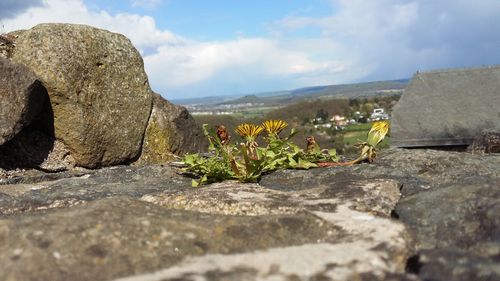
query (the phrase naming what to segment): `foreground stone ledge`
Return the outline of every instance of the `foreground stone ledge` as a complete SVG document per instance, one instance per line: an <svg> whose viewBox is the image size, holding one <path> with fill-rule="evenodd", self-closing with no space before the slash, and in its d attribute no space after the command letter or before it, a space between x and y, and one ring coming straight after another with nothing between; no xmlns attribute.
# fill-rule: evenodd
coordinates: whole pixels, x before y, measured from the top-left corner
<svg viewBox="0 0 500 281"><path fill-rule="evenodd" d="M35 181L34 183L20 184L0 185L0 192L10 196L10 200L0 201L0 215L16 214L54 208L68 207L104 198L122 196L136 198L149 193L165 190L188 189L191 180L178 174L177 171L167 166L156 165L140 167L119 166L93 171L87 171L75 174L65 173L53 181Z"/></svg>
<svg viewBox="0 0 500 281"><path fill-rule="evenodd" d="M334 212L339 205L348 205L353 209L361 210L366 212L388 217L398 202L400 195L398 182L386 179L379 180L375 179L370 181L364 180L354 180L340 184L333 183L329 186L318 186L312 185L294 193L270 189L257 184L243 184L233 181L213 184L206 188L198 189L194 191L179 190L175 192L167 191L145 195L141 200L170 208L183 209L207 213L214 213L230 215L248 215L252 216L274 214L296 213L303 210L316 211L325 211Z"/></svg>
<svg viewBox="0 0 500 281"><path fill-rule="evenodd" d="M388 280L385 278L398 275L393 263L387 261L389 257L375 251L367 251L370 245L362 242L352 242L339 244L311 244L282 248L273 248L262 251L233 255L208 255L201 257L187 259L179 265L153 273L118 279L114 281L154 281L177 280L216 280L220 279L229 280ZM399 272L401 278L405 276Z"/></svg>
<svg viewBox="0 0 500 281"><path fill-rule="evenodd" d="M262 274L270 268L278 268L275 274L292 275L307 278L317 275L338 276L331 280L346 280L364 273L375 274L380 281L388 274L403 274L406 258L410 255L409 236L401 223L384 218L378 218L369 214L352 210L347 206L341 206L337 212L301 212L293 214L254 216L230 216L168 209L132 199L118 198L100 199L85 205L7 217L0 221L0 240L5 241L0 246L1 253L0 263L5 266L0 272L1 280L26 280L34 276L47 280L107 280L111 278L149 272L172 266L179 265L167 271L175 273L172 277L183 278L184 274L206 274L213 270L224 272L238 270L243 267ZM324 269L330 264L336 264L335 268Z"/></svg>
<svg viewBox="0 0 500 281"><path fill-rule="evenodd" d="M165 266L175 265L187 257L213 253L228 254L242 253L247 251L278 247L332 242L344 236L343 231L334 225L326 223L312 214L303 213L294 215L247 217L212 215L179 210L172 210L125 198L118 197L109 199L101 199L81 206L40 212L30 215L11 216L0 221L0 240L4 242L0 246L1 280L27 280L34 277L44 280L107 280L111 278L159 269Z"/></svg>
<svg viewBox="0 0 500 281"><path fill-rule="evenodd" d="M18 181L0 186L0 280L270 280L458 280L473 280L498 276L500 245L497 234L500 230L498 211L500 167L500 156L427 150L390 149L382 152L373 164L322 169L278 171L266 176L257 184L246 184L230 181L194 188L190 186L191 179L183 175L181 171L167 165L125 166L58 174L29 173Z"/></svg>
<svg viewBox="0 0 500 281"><path fill-rule="evenodd" d="M230 275L236 281L250 274L249 280L258 280L267 274L276 278L293 278L306 279L320 277L347 280L361 276L370 276L370 280L386 280L387 276L406 276L404 270L407 258L412 255L412 240L402 223L389 218L399 199L399 183L388 179L367 181L363 180L340 184L312 185L295 192L272 189L255 184L245 184L229 181L198 188L190 188L190 179L180 175L176 169L166 166L122 167L104 169L80 176L30 184L0 186L1 195L0 208L4 214L0 222L0 251L5 254L0 257L0 262L6 269L0 272L0 279L23 280L36 276L48 280L107 280L129 276L139 280L157 272L167 272L159 280L191 276Z"/></svg>

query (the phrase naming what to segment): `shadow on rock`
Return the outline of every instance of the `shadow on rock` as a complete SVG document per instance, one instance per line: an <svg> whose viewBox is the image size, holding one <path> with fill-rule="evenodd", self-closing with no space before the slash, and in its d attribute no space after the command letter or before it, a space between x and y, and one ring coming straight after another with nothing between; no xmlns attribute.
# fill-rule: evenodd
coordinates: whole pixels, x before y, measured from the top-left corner
<svg viewBox="0 0 500 281"><path fill-rule="evenodd" d="M34 117L30 125L24 128L11 140L0 147L0 168L5 170L28 169L37 169L49 171L58 171L66 169L66 164L56 158L62 158L60 160L69 155L65 148L55 140L54 127L54 115L52 109L48 92L41 82L37 81L31 86L32 96L37 97L30 100L29 108L39 108L41 105L36 103L42 103L42 109L39 114Z"/></svg>

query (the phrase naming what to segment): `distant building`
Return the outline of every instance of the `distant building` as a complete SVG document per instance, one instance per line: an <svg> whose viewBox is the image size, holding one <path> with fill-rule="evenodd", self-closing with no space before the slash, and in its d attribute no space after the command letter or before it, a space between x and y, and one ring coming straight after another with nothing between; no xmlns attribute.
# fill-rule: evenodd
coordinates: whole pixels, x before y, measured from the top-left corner
<svg viewBox="0 0 500 281"><path fill-rule="evenodd" d="M375 108L371 114L370 117L370 119L374 121L383 120L389 119L389 115L387 114L383 108Z"/></svg>
<svg viewBox="0 0 500 281"><path fill-rule="evenodd" d="M338 115L333 115L330 121L334 126L335 129L338 130L343 130L348 123L348 121L346 117Z"/></svg>

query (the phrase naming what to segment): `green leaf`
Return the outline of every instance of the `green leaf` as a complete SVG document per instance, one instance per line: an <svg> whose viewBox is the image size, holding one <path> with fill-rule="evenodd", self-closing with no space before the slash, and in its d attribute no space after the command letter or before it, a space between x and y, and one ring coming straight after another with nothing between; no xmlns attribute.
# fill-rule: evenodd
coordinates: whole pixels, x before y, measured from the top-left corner
<svg viewBox="0 0 500 281"><path fill-rule="evenodd" d="M298 162L297 168L308 169L313 167L317 167L317 165L316 164L300 158L299 157Z"/></svg>
<svg viewBox="0 0 500 281"><path fill-rule="evenodd" d="M256 152L258 158L261 159L265 157L266 157L267 151L266 149L260 147L256 147L258 148L255 148Z"/></svg>
<svg viewBox="0 0 500 281"><path fill-rule="evenodd" d="M266 152L265 156L272 159L276 157L276 153L271 150L270 150L266 151Z"/></svg>
<svg viewBox="0 0 500 281"><path fill-rule="evenodd" d="M196 164L199 157L200 157L199 154L186 154L183 161L186 164L191 166Z"/></svg>
<svg viewBox="0 0 500 281"><path fill-rule="evenodd" d="M208 178L206 174L202 176L199 182L200 185L204 184L208 182Z"/></svg>
<svg viewBox="0 0 500 281"><path fill-rule="evenodd" d="M288 145L292 148L293 152L293 153L297 154L296 153L302 152L302 149L297 145L293 143L288 143Z"/></svg>
<svg viewBox="0 0 500 281"><path fill-rule="evenodd" d="M245 169L247 173L251 172L250 162L250 158L249 158L247 149L245 145L243 143L240 147L241 153L243 157L245 168Z"/></svg>
<svg viewBox="0 0 500 281"><path fill-rule="evenodd" d="M294 160L292 155L288 155L288 163L289 167L294 168L296 168L298 165L296 161Z"/></svg>
<svg viewBox="0 0 500 281"><path fill-rule="evenodd" d="M215 146L213 140L215 139L211 136L214 134L211 134L208 128L209 125L207 124L203 124L202 127L203 133L206 138L207 136L207 138L209 142L209 146L208 150L211 151L215 150Z"/></svg>

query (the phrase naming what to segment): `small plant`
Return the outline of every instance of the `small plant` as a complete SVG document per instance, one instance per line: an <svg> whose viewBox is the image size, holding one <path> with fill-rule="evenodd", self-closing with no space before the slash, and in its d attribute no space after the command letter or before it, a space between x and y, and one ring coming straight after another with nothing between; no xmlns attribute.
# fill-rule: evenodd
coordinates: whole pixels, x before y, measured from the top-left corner
<svg viewBox="0 0 500 281"><path fill-rule="evenodd" d="M389 130L389 121L377 121L373 123L371 128L367 135L367 141L358 143L356 146L360 151L359 157L351 161L346 162L328 163L319 163L319 167L342 166L346 166L356 164L365 161L372 163L376 156L377 150L377 146L380 144L387 134Z"/></svg>
<svg viewBox="0 0 500 281"><path fill-rule="evenodd" d="M236 179L242 182L257 182L263 174L272 172L278 169L308 169L314 167L324 167L340 165L351 165L366 160L371 162L376 155L376 146L386 135L388 128L388 123L382 124L376 123L369 132L367 142L358 144L362 155L354 161L339 163L335 149L321 150L313 136L307 137L307 147L305 151L291 141L298 131L292 129L289 135L282 138L279 134L289 125L281 120L267 120L260 125L252 124L240 124L235 130L245 141L238 144L231 143L231 137L225 126L221 125L214 130L210 130L207 124L203 125L204 136L208 137L210 157L205 157L199 154L188 154L184 156L183 163L187 166L186 170L201 175L200 179L191 181L193 186L231 179ZM255 139L264 132L268 134L263 138L266 146L260 147Z"/></svg>
<svg viewBox="0 0 500 281"><path fill-rule="evenodd" d="M335 150L331 150L324 154L318 149L305 151L290 140L297 132L293 129L288 136L281 138L280 133L289 125L281 120L269 120L260 125L252 124L241 124L235 130L245 141L238 144L231 143L231 137L226 128L221 125L215 130L210 130L207 125L203 125L203 131L209 142L209 152L213 155L209 157L204 157L199 154L188 154L184 156L183 163L187 165L187 170L202 175L198 181L193 180L193 186L230 179L236 179L243 182L257 182L263 174L279 169L293 168L298 169L308 169L312 167L317 167L317 162L324 161L332 162L337 161ZM267 135L264 139L266 147L260 147L256 141L257 137L265 131Z"/></svg>

